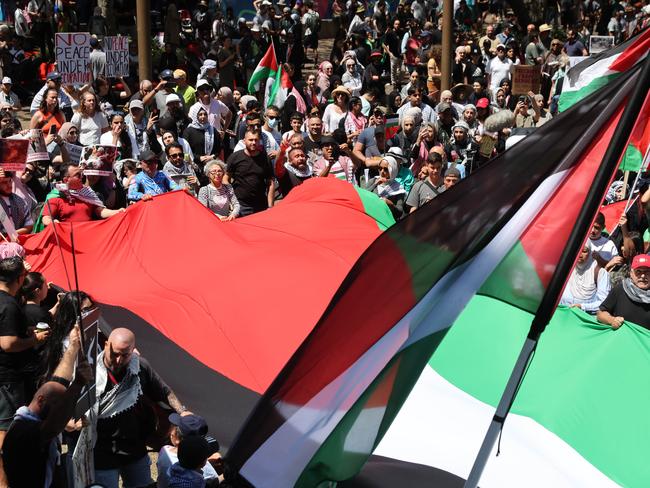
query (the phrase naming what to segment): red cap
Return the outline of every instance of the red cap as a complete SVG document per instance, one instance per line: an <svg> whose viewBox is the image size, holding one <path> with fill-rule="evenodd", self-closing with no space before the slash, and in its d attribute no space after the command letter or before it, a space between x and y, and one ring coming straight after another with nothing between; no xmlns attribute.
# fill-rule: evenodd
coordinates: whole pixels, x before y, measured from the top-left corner
<svg viewBox="0 0 650 488"><path fill-rule="evenodd" d="M639 254L634 257L632 263L631 268L634 269L642 268L643 267L650 268L650 255L644 254Z"/></svg>
<svg viewBox="0 0 650 488"><path fill-rule="evenodd" d="M489 100L486 98L482 98L477 101L476 106L478 108L488 108L489 104Z"/></svg>

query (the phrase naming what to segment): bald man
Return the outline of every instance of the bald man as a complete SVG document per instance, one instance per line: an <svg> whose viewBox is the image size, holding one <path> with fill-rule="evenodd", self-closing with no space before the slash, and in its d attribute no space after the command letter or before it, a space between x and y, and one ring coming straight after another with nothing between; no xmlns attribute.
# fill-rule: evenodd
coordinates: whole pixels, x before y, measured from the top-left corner
<svg viewBox="0 0 650 488"><path fill-rule="evenodd" d="M4 440L2 456L9 485L15 487L49 487L52 481L54 467L59 455L56 438L64 429L68 421L72 417L75 405L81 392L83 385L92 380L92 370L85 360L77 366L74 380L70 385L80 345L78 329L74 329L69 338L70 345L54 373L53 381L48 381L39 388L28 406L21 406L18 410Z"/></svg>
<svg viewBox="0 0 650 488"><path fill-rule="evenodd" d="M156 403L165 403L178 413L182 415L190 413L181 404L174 393L159 376L145 359L135 352L136 338L132 331L125 328L117 328L112 331L97 361L97 395L98 401L94 408L97 414L97 442L94 450L95 470L95 481L109 488L117 488L121 476L124 488L133 488L147 486L152 482L145 440L155 431L155 414L150 405Z"/></svg>

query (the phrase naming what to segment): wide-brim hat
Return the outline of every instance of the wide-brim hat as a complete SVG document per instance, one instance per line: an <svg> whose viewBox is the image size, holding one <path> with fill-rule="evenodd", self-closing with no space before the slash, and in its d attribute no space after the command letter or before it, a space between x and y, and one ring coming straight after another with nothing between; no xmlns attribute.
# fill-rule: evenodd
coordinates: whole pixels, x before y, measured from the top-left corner
<svg viewBox="0 0 650 488"><path fill-rule="evenodd" d="M333 99L337 94L341 93L345 94L349 99L351 96L351 94L349 90L344 86L341 85L332 90L331 95Z"/></svg>

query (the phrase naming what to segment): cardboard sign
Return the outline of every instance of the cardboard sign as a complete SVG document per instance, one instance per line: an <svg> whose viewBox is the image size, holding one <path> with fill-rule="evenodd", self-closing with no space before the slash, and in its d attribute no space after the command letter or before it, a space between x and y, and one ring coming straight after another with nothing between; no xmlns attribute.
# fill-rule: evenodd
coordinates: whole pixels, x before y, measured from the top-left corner
<svg viewBox="0 0 650 488"><path fill-rule="evenodd" d="M79 164L81 158L81 154L84 147L79 145L71 144L65 141L65 147L68 153L69 159L71 163L75 164Z"/></svg>
<svg viewBox="0 0 650 488"><path fill-rule="evenodd" d="M0 167L5 171L23 171L25 168L28 153L29 141L25 139L2 138L4 139L0 139Z"/></svg>
<svg viewBox="0 0 650 488"><path fill-rule="evenodd" d="M87 312L82 314L82 323L84 354L95 375L96 369L96 359L101 350L99 346L99 319L101 315L99 308L95 308ZM74 416L75 420L80 418L93 407L96 401L96 383L93 382L83 387L79 398L75 406Z"/></svg>
<svg viewBox="0 0 650 488"><path fill-rule="evenodd" d="M91 73L89 67L90 43L91 36L90 33L55 33L55 48L57 67L58 72L62 74L62 84L83 84L91 82Z"/></svg>
<svg viewBox="0 0 650 488"><path fill-rule="evenodd" d="M589 53L592 55L600 53L614 47L615 41L614 36L595 36L590 36L589 49Z"/></svg>
<svg viewBox="0 0 650 488"><path fill-rule="evenodd" d="M513 68L512 83L512 93L516 95L522 95L527 94L530 90L534 93L539 93L541 80L541 71L539 66L517 65Z"/></svg>
<svg viewBox="0 0 650 488"><path fill-rule="evenodd" d="M28 154L26 160L28 162L45 161L49 161L49 157L42 129L30 129L25 136L28 141Z"/></svg>
<svg viewBox="0 0 650 488"><path fill-rule="evenodd" d="M106 68L105 73L106 77L125 77L129 76L129 42L127 37L119 36L106 36L103 41L104 50L106 55Z"/></svg>
<svg viewBox="0 0 650 488"><path fill-rule="evenodd" d="M117 157L117 146L107 145L95 145L84 147L82 151L79 166L84 168L84 175L90 175L109 176L113 174L113 164Z"/></svg>

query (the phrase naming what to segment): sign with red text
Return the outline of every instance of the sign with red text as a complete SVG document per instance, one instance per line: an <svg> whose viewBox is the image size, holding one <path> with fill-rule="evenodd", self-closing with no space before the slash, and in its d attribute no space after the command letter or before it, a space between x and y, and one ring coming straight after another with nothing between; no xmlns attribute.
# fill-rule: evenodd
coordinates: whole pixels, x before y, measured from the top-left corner
<svg viewBox="0 0 650 488"><path fill-rule="evenodd" d="M56 56L57 70L62 76L62 84L85 84L91 82L91 73L89 68L90 42L91 37L90 33L85 33L55 33L55 52Z"/></svg>
<svg viewBox="0 0 650 488"><path fill-rule="evenodd" d="M106 56L106 64L105 73L106 77L127 77L129 74L129 42L127 37L121 36L106 36L103 41L103 45Z"/></svg>
<svg viewBox="0 0 650 488"><path fill-rule="evenodd" d="M512 78L512 93L516 95L525 95L531 91L536 94L540 92L541 74L540 66L516 65L514 68Z"/></svg>

